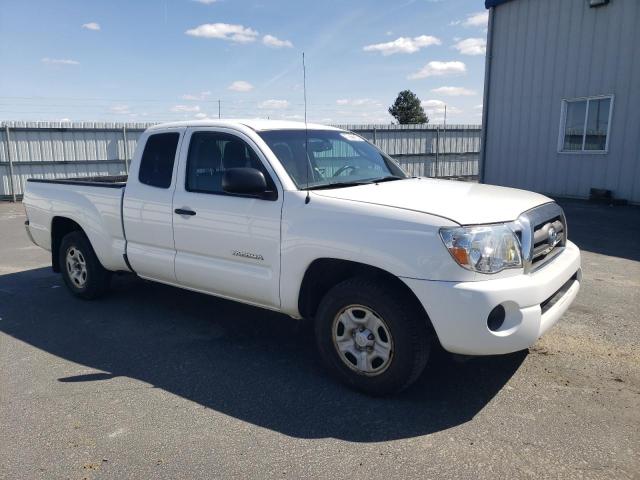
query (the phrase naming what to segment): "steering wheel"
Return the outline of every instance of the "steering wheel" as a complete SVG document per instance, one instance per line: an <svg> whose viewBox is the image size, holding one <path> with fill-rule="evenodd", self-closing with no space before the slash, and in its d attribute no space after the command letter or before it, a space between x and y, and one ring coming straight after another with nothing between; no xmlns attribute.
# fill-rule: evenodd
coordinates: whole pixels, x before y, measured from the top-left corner
<svg viewBox="0 0 640 480"><path fill-rule="evenodd" d="M359 168L357 166L351 165L345 165L339 169L331 176L336 177L340 175L344 172L347 171L351 171L356 170Z"/></svg>

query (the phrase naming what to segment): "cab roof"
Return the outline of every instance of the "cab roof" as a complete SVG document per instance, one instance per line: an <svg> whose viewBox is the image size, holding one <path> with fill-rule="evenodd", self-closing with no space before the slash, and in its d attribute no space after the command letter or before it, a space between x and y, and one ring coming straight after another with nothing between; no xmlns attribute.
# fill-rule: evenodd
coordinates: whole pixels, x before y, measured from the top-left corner
<svg viewBox="0 0 640 480"><path fill-rule="evenodd" d="M163 123L152 126L149 130L156 130L168 128L187 127L227 127L231 128L248 127L256 131L279 130L303 130L306 128L310 130L323 130L344 131L338 128L324 125L300 122L276 120L258 119L207 119L203 120L192 120L176 122Z"/></svg>

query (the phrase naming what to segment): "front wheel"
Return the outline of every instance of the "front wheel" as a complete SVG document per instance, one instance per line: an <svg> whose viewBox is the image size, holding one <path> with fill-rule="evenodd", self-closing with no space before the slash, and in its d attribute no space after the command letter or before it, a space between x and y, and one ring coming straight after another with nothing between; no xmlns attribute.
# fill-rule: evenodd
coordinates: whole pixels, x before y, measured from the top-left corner
<svg viewBox="0 0 640 480"><path fill-rule="evenodd" d="M65 284L73 295L85 299L93 299L102 296L109 288L111 274L101 264L94 251L87 237L81 232L75 231L65 235L61 242L59 253L59 263Z"/></svg>
<svg viewBox="0 0 640 480"><path fill-rule="evenodd" d="M321 301L315 320L316 340L322 359L332 373L345 383L359 390L372 395L383 395L398 392L413 383L423 371L429 357L431 338L424 313L416 308L403 292L391 285L377 280L365 278L351 278L333 287Z"/></svg>

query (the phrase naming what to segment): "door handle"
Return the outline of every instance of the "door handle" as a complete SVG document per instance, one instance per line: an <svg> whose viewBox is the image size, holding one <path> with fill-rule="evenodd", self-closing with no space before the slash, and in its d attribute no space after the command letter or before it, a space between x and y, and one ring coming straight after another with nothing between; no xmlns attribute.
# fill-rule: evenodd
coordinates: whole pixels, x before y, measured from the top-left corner
<svg viewBox="0 0 640 480"><path fill-rule="evenodd" d="M196 215L196 212L192 210L188 209L178 208L173 211L176 213L176 214L188 216L192 216Z"/></svg>

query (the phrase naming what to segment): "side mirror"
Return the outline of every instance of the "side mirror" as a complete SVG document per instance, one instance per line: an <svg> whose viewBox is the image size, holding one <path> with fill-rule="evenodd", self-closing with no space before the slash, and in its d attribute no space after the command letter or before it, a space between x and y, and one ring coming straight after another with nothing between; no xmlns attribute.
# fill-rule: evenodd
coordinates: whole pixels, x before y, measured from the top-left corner
<svg viewBox="0 0 640 480"><path fill-rule="evenodd" d="M244 168L230 168L225 171L222 178L222 187L224 191L228 193L248 195L263 195L267 190L267 185L266 180L262 172L254 168Z"/></svg>

